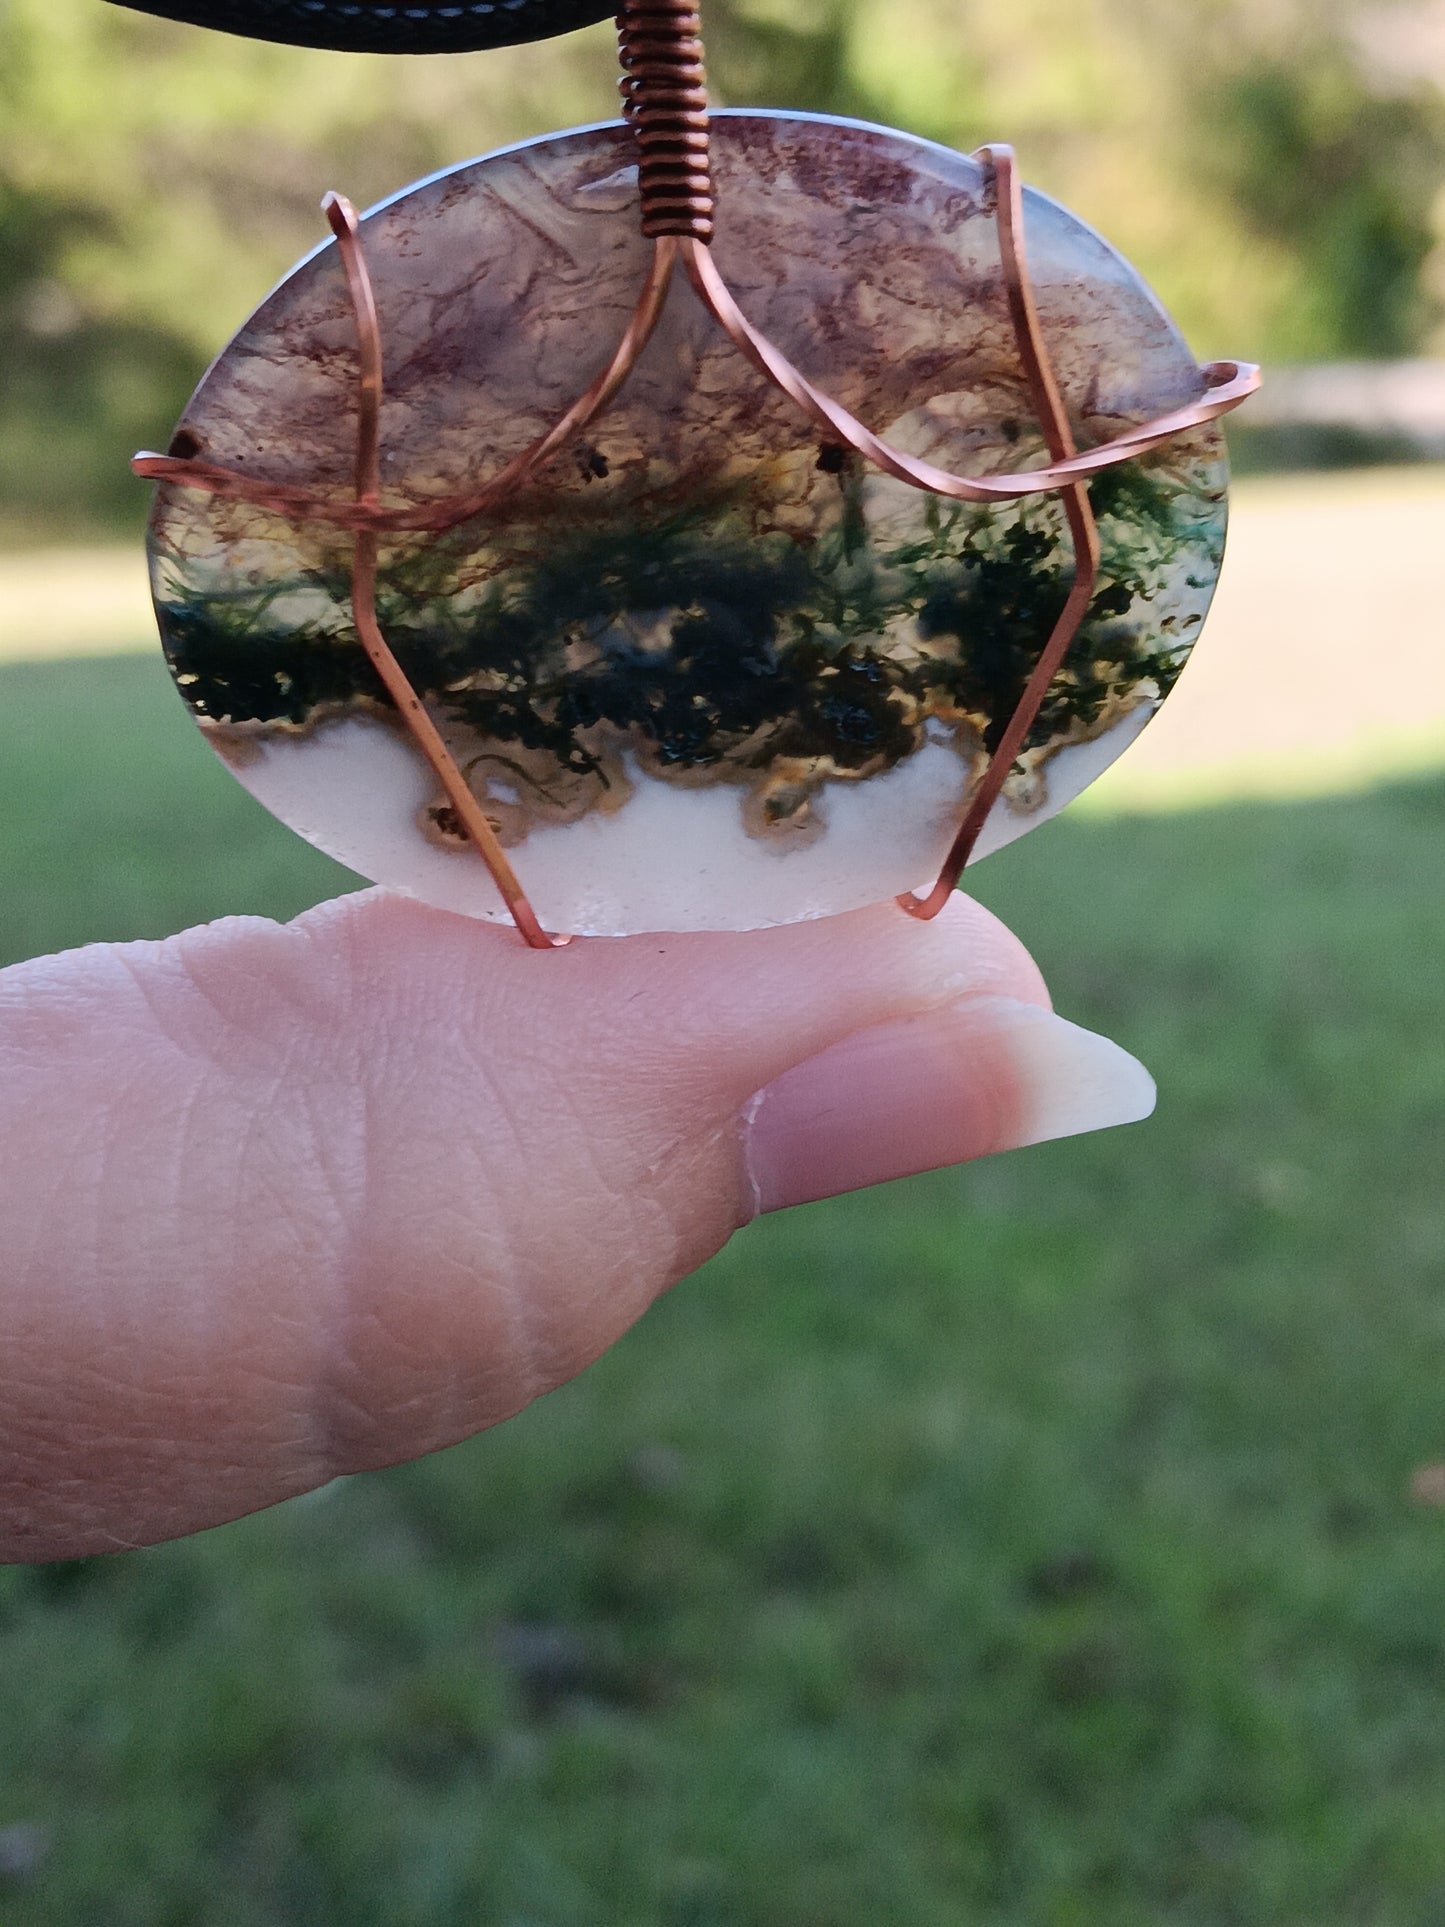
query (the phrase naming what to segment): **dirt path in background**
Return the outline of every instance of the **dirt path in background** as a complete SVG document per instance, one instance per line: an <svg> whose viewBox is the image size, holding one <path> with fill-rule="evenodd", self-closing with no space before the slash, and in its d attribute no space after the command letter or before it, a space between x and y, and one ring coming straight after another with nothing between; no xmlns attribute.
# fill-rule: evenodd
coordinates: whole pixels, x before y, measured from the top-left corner
<svg viewBox="0 0 1445 1927"><path fill-rule="evenodd" d="M1217 795L1338 788L1393 770L1445 762L1445 468L1422 468L1246 482L1237 489L1229 551L1216 605L1194 658L1173 697L1136 746L1086 797L1091 809L1166 804ZM155 648L144 562L137 549L99 549L0 556L0 661Z"/></svg>
<svg viewBox="0 0 1445 1927"><path fill-rule="evenodd" d="M1228 793L1331 789L1366 780L1377 771L1445 762L1445 469L1424 468L1248 482L1237 488L1226 560L1216 601L1198 648L1173 696L1130 753L1088 794L1096 807Z"/></svg>
<svg viewBox="0 0 1445 1927"><path fill-rule="evenodd" d="M143 546L44 549L0 554L0 662L145 650L158 647Z"/></svg>

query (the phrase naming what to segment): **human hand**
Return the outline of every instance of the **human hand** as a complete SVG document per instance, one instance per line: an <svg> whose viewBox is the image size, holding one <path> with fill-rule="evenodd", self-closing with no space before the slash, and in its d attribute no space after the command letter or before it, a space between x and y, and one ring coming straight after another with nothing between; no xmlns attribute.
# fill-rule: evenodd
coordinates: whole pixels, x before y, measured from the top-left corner
<svg viewBox="0 0 1445 1927"><path fill-rule="evenodd" d="M882 1180L1148 1115L1154 1088L1144 1069L1111 1042L1052 1016L1037 968L1002 924L962 896L926 925L889 906L761 932L580 941L554 954L528 951L510 934L373 890L324 905L287 926L236 918L158 943L92 947L0 972L0 1560L42 1560L132 1547L219 1523L350 1473L418 1456L502 1420L575 1375L754 1215Z"/></svg>

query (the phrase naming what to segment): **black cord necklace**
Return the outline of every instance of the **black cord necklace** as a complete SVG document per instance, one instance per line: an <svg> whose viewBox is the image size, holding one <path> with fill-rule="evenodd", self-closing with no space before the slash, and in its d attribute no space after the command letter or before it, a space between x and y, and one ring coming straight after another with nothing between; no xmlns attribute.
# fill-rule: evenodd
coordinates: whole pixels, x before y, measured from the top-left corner
<svg viewBox="0 0 1445 1927"><path fill-rule="evenodd" d="M615 9L604 0L454 0L406 0L406 4L380 4L378 0L114 0L138 11L249 38L338 51L402 54L436 54L486 50L550 37L604 20Z"/></svg>

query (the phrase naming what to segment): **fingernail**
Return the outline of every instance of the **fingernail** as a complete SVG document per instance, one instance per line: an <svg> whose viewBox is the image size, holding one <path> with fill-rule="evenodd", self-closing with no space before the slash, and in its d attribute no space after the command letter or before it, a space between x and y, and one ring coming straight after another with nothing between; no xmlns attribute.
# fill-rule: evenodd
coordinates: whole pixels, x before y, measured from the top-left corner
<svg viewBox="0 0 1445 1927"><path fill-rule="evenodd" d="M789 1070L754 1096L744 1111L744 1153L758 1214L998 1152L1141 1120L1154 1109L1155 1085L1143 1065L1106 1037L1081 1028L1038 1006L998 997L972 997L933 1012L868 1028Z"/></svg>

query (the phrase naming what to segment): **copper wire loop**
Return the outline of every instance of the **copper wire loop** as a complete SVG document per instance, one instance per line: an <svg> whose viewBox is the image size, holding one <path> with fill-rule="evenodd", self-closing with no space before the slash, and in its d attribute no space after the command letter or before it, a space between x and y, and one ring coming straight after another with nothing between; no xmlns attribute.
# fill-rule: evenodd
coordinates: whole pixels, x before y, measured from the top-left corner
<svg viewBox="0 0 1445 1927"><path fill-rule="evenodd" d="M380 630L375 611L378 538L370 529L355 533L350 587L353 621L360 642L496 884L517 929L532 948L553 948L570 938L552 939L543 929L481 805ZM373 289L361 247L356 212L345 198L330 191L322 203L337 242L358 333L358 401L356 487L358 503L375 504L379 482L379 424L383 379L382 345Z"/></svg>
<svg viewBox="0 0 1445 1927"><path fill-rule="evenodd" d="M1087 613L1096 587L1100 557L1098 531L1086 484L1078 481L1060 492L1073 550L1073 578L1066 602L987 766L933 888L922 898L910 892L897 899L906 912L925 921L938 914L956 886L1051 685ZM1076 455L1074 436L1043 340L1036 304L1023 253L1022 190L1011 148L980 149L980 157L993 168L1000 247L1009 312L1033 406L1054 463L1066 462Z"/></svg>
<svg viewBox="0 0 1445 1927"><path fill-rule="evenodd" d="M927 893L897 899L912 916L931 919L946 903L1023 748L1050 686L1089 611L1097 579L1099 547L1087 480L1231 411L1259 387L1258 368L1228 361L1202 367L1197 398L1096 448L1078 451L1042 334L1024 247L1022 191L1012 149L999 144L978 150L992 181L1004 289L1023 375L1051 460L1037 469L977 477L957 476L891 447L811 382L743 315L710 251L714 195L708 160L706 97L697 11L682 0L630 0L618 20L625 110L638 141L641 226L654 242L649 270L622 338L605 368L557 423L472 493L399 509L380 502L379 434L383 389L381 333L355 212L342 197L330 193L323 203L338 246L358 337L357 440L354 495L340 501L186 456L139 453L131 467L141 476L255 504L298 522L313 520L354 531L352 607L357 636L496 884L512 921L531 947L551 949L569 941L545 933L483 809L382 635L374 612L379 537L388 531L444 532L479 515L502 509L513 492L605 409L630 376L661 315L679 259L696 293L741 354L818 426L894 479L927 492L978 504L1058 492L1074 552L1072 581L1065 604L983 772L936 883Z"/></svg>
<svg viewBox="0 0 1445 1927"><path fill-rule="evenodd" d="M637 140L642 232L649 237L678 236L705 244L712 239L715 202L709 154L708 105L699 14L690 0L628 0L616 17L624 112Z"/></svg>

